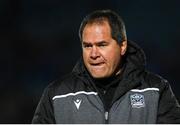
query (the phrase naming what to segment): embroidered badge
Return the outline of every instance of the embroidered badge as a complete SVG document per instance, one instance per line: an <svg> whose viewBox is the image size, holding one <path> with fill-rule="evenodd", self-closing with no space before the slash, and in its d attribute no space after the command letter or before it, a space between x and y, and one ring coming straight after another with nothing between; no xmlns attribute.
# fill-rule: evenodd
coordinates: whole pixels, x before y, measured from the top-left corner
<svg viewBox="0 0 180 125"><path fill-rule="evenodd" d="M132 108L138 108L145 107L145 104L144 95L137 93L136 94L130 95L131 104Z"/></svg>

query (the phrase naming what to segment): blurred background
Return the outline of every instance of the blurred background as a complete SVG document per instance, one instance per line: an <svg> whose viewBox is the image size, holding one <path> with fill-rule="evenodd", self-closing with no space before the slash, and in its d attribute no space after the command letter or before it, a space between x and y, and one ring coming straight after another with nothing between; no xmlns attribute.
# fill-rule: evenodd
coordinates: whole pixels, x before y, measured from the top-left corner
<svg viewBox="0 0 180 125"><path fill-rule="evenodd" d="M78 0L0 0L0 58L1 56L0 65L0 123L31 123L32 118L35 110L44 88L52 81L71 71L74 65L81 55L81 48L78 36L78 30L83 17L91 11L99 9L112 9L121 15L126 25L127 33L128 38L138 43L145 51L147 58L147 67L150 71L158 73L169 81L176 96L180 101L180 79L179 75L180 65L179 67L180 61L179 55L180 51L180 6L180 1L178 0L129 0Z"/></svg>

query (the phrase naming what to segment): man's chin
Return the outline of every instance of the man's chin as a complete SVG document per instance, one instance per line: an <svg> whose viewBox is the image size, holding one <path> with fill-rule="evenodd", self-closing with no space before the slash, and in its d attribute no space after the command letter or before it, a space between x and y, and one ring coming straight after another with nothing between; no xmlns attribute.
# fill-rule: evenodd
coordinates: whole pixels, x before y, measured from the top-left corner
<svg viewBox="0 0 180 125"><path fill-rule="evenodd" d="M102 79L107 78L107 76L103 74L91 74L92 77L96 79Z"/></svg>

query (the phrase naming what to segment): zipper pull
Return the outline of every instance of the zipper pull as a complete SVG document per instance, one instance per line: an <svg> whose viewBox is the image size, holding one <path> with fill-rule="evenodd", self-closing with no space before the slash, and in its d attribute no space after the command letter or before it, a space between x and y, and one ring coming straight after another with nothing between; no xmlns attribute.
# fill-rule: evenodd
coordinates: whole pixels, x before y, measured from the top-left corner
<svg viewBox="0 0 180 125"><path fill-rule="evenodd" d="M106 110L105 115L105 120L107 121L108 120L108 116L109 114Z"/></svg>

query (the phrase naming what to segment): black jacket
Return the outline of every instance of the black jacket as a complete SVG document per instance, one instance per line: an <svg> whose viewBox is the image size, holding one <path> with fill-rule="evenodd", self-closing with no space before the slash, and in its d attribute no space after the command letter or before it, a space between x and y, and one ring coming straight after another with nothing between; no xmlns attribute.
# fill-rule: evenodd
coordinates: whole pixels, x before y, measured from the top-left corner
<svg viewBox="0 0 180 125"><path fill-rule="evenodd" d="M128 46L127 52L124 58L124 70L118 85L111 100L109 110L105 109L104 106L101 93L99 93L95 84L89 77L86 69L81 58L80 61L78 61L72 72L66 76L60 79L55 81L46 88L37 107L36 111L33 118L32 123L74 123L92 123L96 124L101 123L153 123L180 123L180 107L171 89L170 85L166 80L159 76L149 72L145 68L145 57L144 53L141 48L134 43L129 41Z"/></svg>

